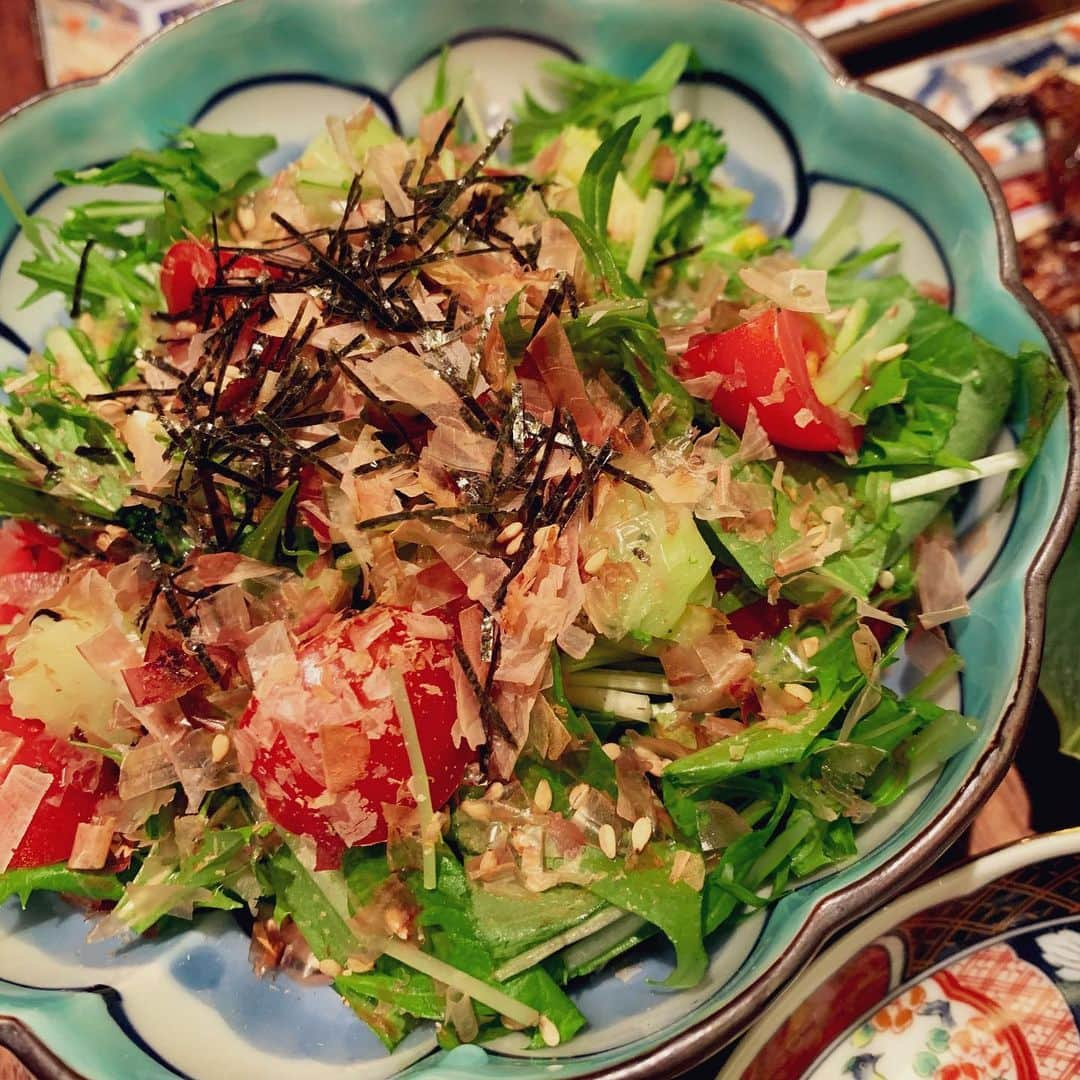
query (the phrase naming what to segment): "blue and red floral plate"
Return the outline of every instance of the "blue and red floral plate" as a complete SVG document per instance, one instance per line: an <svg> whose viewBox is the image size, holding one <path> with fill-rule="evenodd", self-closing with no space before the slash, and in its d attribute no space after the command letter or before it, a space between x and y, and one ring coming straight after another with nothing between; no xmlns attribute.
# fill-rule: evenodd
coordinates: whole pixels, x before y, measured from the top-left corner
<svg viewBox="0 0 1080 1080"><path fill-rule="evenodd" d="M1080 828L1022 841L977 859L899 898L831 946L781 995L729 1058L719 1080L912 1080L1073 1080L1080 1075Z"/></svg>

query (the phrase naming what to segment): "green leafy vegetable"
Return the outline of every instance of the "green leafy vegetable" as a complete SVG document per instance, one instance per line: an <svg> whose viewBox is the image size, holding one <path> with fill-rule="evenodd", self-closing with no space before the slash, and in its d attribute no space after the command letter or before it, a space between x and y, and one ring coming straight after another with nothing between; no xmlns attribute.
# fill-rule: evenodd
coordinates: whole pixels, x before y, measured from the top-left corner
<svg viewBox="0 0 1080 1080"><path fill-rule="evenodd" d="M84 871L72 870L62 863L39 867L10 869L0 874L0 905L13 896L18 896L24 908L34 892L53 892L95 900L119 901L123 891L123 886L115 874L97 871Z"/></svg>
<svg viewBox="0 0 1080 1080"><path fill-rule="evenodd" d="M0 491L0 512L12 516L30 516L51 506L54 512L41 515L54 521L77 512L109 519L127 496L132 472L127 447L113 427L81 402L81 395L59 381L64 374L56 358L47 350L37 370L20 379L19 392L0 410L0 479L6 489L7 497Z"/></svg>
<svg viewBox="0 0 1080 1080"><path fill-rule="evenodd" d="M1057 720L1062 752L1080 759L1080 665L1076 661L1077 642L1080 638L1080 608L1077 585L1080 580L1080 529L1074 534L1051 580L1046 613L1046 632L1039 686Z"/></svg>
<svg viewBox="0 0 1080 1080"><path fill-rule="evenodd" d="M680 381L672 374L664 345L648 302L641 298L625 297L582 309L577 318L564 319L564 327L575 354L585 367L602 367L611 371L622 371L646 407L650 407L661 394L669 403L663 424L664 434L670 436L685 433L693 420L694 402Z"/></svg>
<svg viewBox="0 0 1080 1080"><path fill-rule="evenodd" d="M169 832L156 841L110 916L110 921L141 934L172 912L189 912L195 908L233 909L242 906L234 890L243 881L253 885L255 881L254 866L258 853L256 841L267 831L266 827L247 825L229 828L204 828L187 854L180 851L175 833Z"/></svg>
<svg viewBox="0 0 1080 1080"><path fill-rule="evenodd" d="M252 136L212 133L184 126L170 145L158 150L138 149L110 165L77 171L65 170L57 173L57 179L67 186L130 184L159 190L164 193L164 215L175 222L167 234L170 239L186 228L196 235L206 235L214 214L222 216L232 211L237 200L263 183L264 179L258 168L259 159L276 149L276 140L269 135ZM156 210L147 217L161 217L161 210ZM107 214L102 220L109 222Z"/></svg>
<svg viewBox="0 0 1080 1080"><path fill-rule="evenodd" d="M145 267L158 263L169 244L187 234L207 236L214 216L222 218L232 212L238 199L265 182L257 162L277 146L273 136L236 136L183 128L171 144L158 151L139 149L107 166L57 173L57 179L66 186L133 184L162 192L161 198L145 198L126 201L96 199L70 209L59 228L43 219L30 219L18 208L5 185L0 188L0 195L10 204L35 252L20 265L20 272L37 285L26 304L57 291L70 302L75 298L76 281L81 279L80 293L84 306L96 315L118 307L132 326L139 323L143 309L161 306L161 295ZM80 275L80 261L86 263Z"/></svg>
<svg viewBox="0 0 1080 1080"><path fill-rule="evenodd" d="M1042 448L1053 420L1064 403L1067 392L1067 381L1044 350L1027 347L1022 348L1018 357L1020 401L1025 417L1023 431L1018 448L1027 457L1025 466L1011 472L1001 499L1006 500L1017 490Z"/></svg>
<svg viewBox="0 0 1080 1080"><path fill-rule="evenodd" d="M627 279L605 238L580 218L567 211L553 210L551 214L567 225L580 246L589 269L600 281L602 288L610 295L617 298L640 295L635 285Z"/></svg>
<svg viewBox="0 0 1080 1080"><path fill-rule="evenodd" d="M299 483L295 482L285 489L256 527L244 537L239 547L240 554L271 564L275 563L279 542L286 524L290 509L299 487Z"/></svg>
<svg viewBox="0 0 1080 1080"><path fill-rule="evenodd" d="M621 860L609 860L596 848L587 848L582 866L597 873L599 877L587 887L603 899L656 925L671 941L676 951L676 967L664 984L673 989L695 986L705 974L709 962L702 939L701 894L684 881L671 882L672 861L679 849L673 844L652 843L643 853L641 861L631 868Z"/></svg>
<svg viewBox="0 0 1080 1080"><path fill-rule="evenodd" d="M583 220L593 232L602 237L606 235L608 218L614 184L620 172L622 162L638 122L638 117L632 117L603 141L589 159L578 185Z"/></svg>
<svg viewBox="0 0 1080 1080"><path fill-rule="evenodd" d="M825 730L866 680L859 666L852 640L853 623L834 631L832 640L824 640L813 659L812 674L817 684L810 701L803 712L788 718L785 731L762 723L752 725L745 730L672 762L664 771L665 782L692 787L717 783L742 775L798 761L809 752L816 738Z"/></svg>
<svg viewBox="0 0 1080 1080"><path fill-rule="evenodd" d="M658 119L668 112L668 96L681 77L690 61L691 51L686 45L675 44L670 46L639 79L629 80L599 69L568 61L554 61L545 66L557 84L563 107L555 110L544 109L528 92L517 112L518 119L512 134L513 160L519 162L531 158L546 144L570 127L593 128L605 135L635 119L638 123L632 145L654 126Z"/></svg>

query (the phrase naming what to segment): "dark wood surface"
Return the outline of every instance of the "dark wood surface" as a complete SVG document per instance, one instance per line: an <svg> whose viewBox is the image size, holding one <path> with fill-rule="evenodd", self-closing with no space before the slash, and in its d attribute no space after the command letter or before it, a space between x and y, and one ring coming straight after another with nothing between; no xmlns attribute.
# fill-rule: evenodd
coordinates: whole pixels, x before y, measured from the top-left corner
<svg viewBox="0 0 1080 1080"><path fill-rule="evenodd" d="M37 33L34 0L0 0L0 113L45 88L45 79Z"/></svg>

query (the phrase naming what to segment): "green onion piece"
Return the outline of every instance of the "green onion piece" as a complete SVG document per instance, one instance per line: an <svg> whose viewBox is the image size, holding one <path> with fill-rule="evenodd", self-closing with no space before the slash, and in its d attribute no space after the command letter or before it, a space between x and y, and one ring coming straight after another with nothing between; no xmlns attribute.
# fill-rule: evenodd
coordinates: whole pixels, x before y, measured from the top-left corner
<svg viewBox="0 0 1080 1080"><path fill-rule="evenodd" d="M414 715L400 671L392 667L388 672L391 695L400 723L412 774L411 788L418 807L421 829L423 884L425 889L431 890L437 887L436 853L433 835L433 812L427 771L425 765Z"/></svg>
<svg viewBox="0 0 1080 1080"><path fill-rule="evenodd" d="M541 1015L538 1011L524 1004L485 982L437 958L414 945L392 938L379 943L384 953L413 969L428 975L435 980L460 991L481 1004L525 1027L535 1027L541 1022Z"/></svg>
<svg viewBox="0 0 1080 1080"><path fill-rule="evenodd" d="M852 189L842 202L837 212L807 254L805 262L808 267L829 270L845 256L860 245L861 236L857 221L862 202L862 193L856 189Z"/></svg>
<svg viewBox="0 0 1080 1080"><path fill-rule="evenodd" d="M814 391L823 404L849 408L865 388L868 374L873 367L886 360L878 355L890 346L899 342L914 318L916 309L909 299L901 298L850 347L844 351L835 348L814 380Z"/></svg>
<svg viewBox="0 0 1080 1080"><path fill-rule="evenodd" d="M650 188L645 198L639 226L635 234L626 269L627 276L633 281L640 281L650 252L661 223L664 205L664 195L660 188L654 186Z"/></svg>
<svg viewBox="0 0 1080 1080"><path fill-rule="evenodd" d="M895 481L890 485L890 499L894 504L952 488L958 485L975 481L1021 468L1028 463L1026 456L1022 451L1015 449L977 459L967 468L956 467L943 469Z"/></svg>

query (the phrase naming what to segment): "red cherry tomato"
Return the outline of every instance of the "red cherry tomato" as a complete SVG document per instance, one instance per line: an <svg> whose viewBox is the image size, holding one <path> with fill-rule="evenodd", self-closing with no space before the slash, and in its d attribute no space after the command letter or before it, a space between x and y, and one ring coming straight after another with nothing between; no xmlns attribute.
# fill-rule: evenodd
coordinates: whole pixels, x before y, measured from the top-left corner
<svg viewBox="0 0 1080 1080"><path fill-rule="evenodd" d="M451 669L453 623L439 614L434 628L445 627L446 637L424 637L429 628L417 623L432 618L379 604L334 626L301 649L298 656L301 675L300 697L290 696L284 707L292 719L282 716L281 700L272 693L262 702L257 692L238 727L255 745L251 770L271 818L286 830L315 840L320 868L338 866L345 848L383 842L388 836L383 804L416 805L407 785L412 773L397 713L387 695L385 673L392 668L400 671L415 718L434 808L440 808L460 786L465 769L475 755L465 742L456 747L450 734L456 718L456 699ZM335 795L328 792L328 768L339 774ZM333 748L351 764L327 760ZM351 694L362 708L358 717L353 704L340 698Z"/></svg>
<svg viewBox="0 0 1080 1080"><path fill-rule="evenodd" d="M789 625L788 615L795 605L781 598L775 603L771 603L764 597L726 614L728 625L744 642L763 637L776 637Z"/></svg>
<svg viewBox="0 0 1080 1080"><path fill-rule="evenodd" d="M195 305L196 292L214 283L217 270L213 250L198 241L188 239L174 242L165 254L162 263L160 283L169 313L175 315L192 310ZM222 251L219 264L226 280L235 282L258 277L266 271L273 277L281 273L273 267L269 267L259 258L245 254L237 255Z"/></svg>
<svg viewBox="0 0 1080 1080"><path fill-rule="evenodd" d="M58 571L64 566L65 560L59 549L59 540L45 532L31 522L8 519L0 524L0 575L24 573L48 573ZM0 626L11 622L24 610L19 605L12 603L0 603Z"/></svg>
<svg viewBox="0 0 1080 1080"><path fill-rule="evenodd" d="M753 406L765 432L775 444L795 450L823 452L852 452L861 444L862 432L836 411L822 403L815 394L806 360L810 352L823 360L828 350L826 336L809 315L774 308L752 320L724 332L697 335L691 339L679 369L683 378L695 378L717 373L722 379L712 398L713 411L730 426L741 431L745 425L749 407Z"/></svg>
<svg viewBox="0 0 1080 1080"><path fill-rule="evenodd" d="M216 267L213 252L196 240L182 240L173 243L165 254L162 262L160 285L170 314L178 314L192 309L196 291L212 284L215 278Z"/></svg>
<svg viewBox="0 0 1080 1080"><path fill-rule="evenodd" d="M53 572L62 568L65 561L59 550L59 539L47 533L31 522L10 519L0 523L0 574L23 572Z"/></svg>
<svg viewBox="0 0 1080 1080"><path fill-rule="evenodd" d="M10 869L44 866L66 861L71 854L78 824L92 821L102 799L115 792L119 772L112 762L56 739L47 733L40 721L22 719L14 715L7 704L0 704L0 746L7 746L11 737L21 740L15 753L0 769L0 783L13 766L21 764L49 774L55 778L40 804L28 829L15 851L9 864Z"/></svg>

